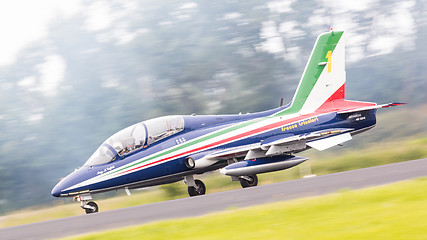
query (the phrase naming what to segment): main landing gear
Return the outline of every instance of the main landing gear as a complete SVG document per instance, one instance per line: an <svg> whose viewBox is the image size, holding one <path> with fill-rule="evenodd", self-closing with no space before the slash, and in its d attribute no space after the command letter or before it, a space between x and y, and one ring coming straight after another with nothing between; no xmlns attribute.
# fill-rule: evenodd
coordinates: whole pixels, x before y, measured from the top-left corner
<svg viewBox="0 0 427 240"><path fill-rule="evenodd" d="M185 176L184 181L186 184L188 188L188 192L190 197L195 196L204 195L206 192L206 187L204 183L200 180L196 179L194 179L193 175L188 175L190 176ZM256 174L252 175L248 175L236 177L232 177L233 182L234 181L240 181L242 188L254 187L257 186L258 182L258 178Z"/></svg>
<svg viewBox="0 0 427 240"><path fill-rule="evenodd" d="M206 189L205 185L202 181L197 179L195 181L193 175L188 175L190 176L185 176L184 182L185 182L188 188L188 192L191 198L193 196L203 195L206 193Z"/></svg>
<svg viewBox="0 0 427 240"><path fill-rule="evenodd" d="M90 194L86 194L84 195L80 195L72 199L81 203L81 208L85 210L86 214L89 214L98 212L99 209L97 204L94 202L88 200L92 200L92 198Z"/></svg>
<svg viewBox="0 0 427 240"><path fill-rule="evenodd" d="M252 187L257 186L258 182L258 178L257 175L248 175L246 176L240 176L239 179L240 183L242 187L243 188Z"/></svg>

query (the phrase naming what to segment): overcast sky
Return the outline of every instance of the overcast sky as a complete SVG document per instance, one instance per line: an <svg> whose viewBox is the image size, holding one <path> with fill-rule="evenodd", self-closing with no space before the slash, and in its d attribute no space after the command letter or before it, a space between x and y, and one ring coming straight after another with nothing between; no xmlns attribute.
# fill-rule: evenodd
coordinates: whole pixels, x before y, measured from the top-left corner
<svg viewBox="0 0 427 240"><path fill-rule="evenodd" d="M265 51L278 56L283 56L284 61L295 62L301 59L301 46L289 44L289 37L304 38L309 34L313 36L319 33L327 31L329 27L346 31L346 59L349 65L370 56L385 54L392 52L399 48L403 50L414 47L417 17L414 13L415 0L395 1L393 6L384 7L379 0L362 0L346 2L339 0L318 0L319 7L312 9L312 13L306 22L298 22L284 19L279 22L272 19L262 23L259 35L262 41L257 50ZM131 14L141 14L139 0L95 0L91 1L77 0L14 0L12 1L0 1L0 68L6 68L15 63L21 50L41 41L49 41L49 26L56 20L60 19L65 20L78 14L84 21L83 29L95 33L99 42L111 41L115 44L120 45L127 44L140 34L150 34L150 29L143 28L136 29L129 18ZM16 80L15 84L22 89L39 92L48 97L56 96L67 71L67 59L54 51L46 53L43 60L34 66L35 73ZM271 0L265 2L266 8L273 14L286 14L295 12L293 5L298 0ZM181 6L176 6L175 12L191 8L197 11L198 4L189 0L180 2ZM240 12L231 12L224 15L223 19L245 18ZM33 120L39 120L43 118L42 111L37 109L28 119ZM371 25L367 26L360 25L359 17L372 19ZM175 15L171 14L164 18L172 22ZM119 9L111 6L111 4L120 5ZM308 30L302 32L301 24ZM146 27L155 28L155 25ZM159 22L159 26L165 23ZM0 78L0 88L2 83Z"/></svg>
<svg viewBox="0 0 427 240"><path fill-rule="evenodd" d="M11 1L0 1L0 28L2 32L0 42L0 67L3 66L14 63L14 62L19 51L33 42L38 41L47 37L49 22L57 16L69 17L77 13L81 10L81 0L64 1L50 0L39 0L35 1L29 0L15 0Z"/></svg>
<svg viewBox="0 0 427 240"><path fill-rule="evenodd" d="M363 52L356 48L368 42L370 50L378 54L385 54L393 51L396 46L406 41L406 47L408 43L408 35L414 34L415 28L414 16L409 12L416 2L412 0L401 1L389 13L377 8L378 0L366 0L352 1L344 3L338 0L322 0L318 2L328 9L333 9L329 12L320 9L315 11L307 24L318 24L328 22L337 30L346 30L348 51L352 52L353 60L358 60L363 57L357 52ZM1 31L0 48L0 68L15 63L18 52L30 44L47 38L49 23L57 17L68 18L76 14L82 14L85 18L85 28L90 31L102 30L109 27L113 20L112 16L117 17L117 13L102 0L89 1L90 6L84 7L81 0L16 0L12 1L0 1L0 27ZM358 27L355 22L354 15L348 13L349 11L370 14L375 13L375 21L374 30L380 34L374 39L368 39L368 34L351 34ZM265 3L272 13L292 12L292 4L296 0L274 0ZM265 23L261 34L278 36L277 32L281 28L285 31L297 31L292 29L293 23L275 23L270 21ZM281 40L271 38L265 47L269 51L274 52L283 49ZM133 35L120 32L118 41L124 43ZM118 1L119 3L129 5L128 10L132 10L135 0ZM190 1L187 4L197 8L197 4ZM120 17L125 17L123 11ZM319 33L325 30L319 29Z"/></svg>

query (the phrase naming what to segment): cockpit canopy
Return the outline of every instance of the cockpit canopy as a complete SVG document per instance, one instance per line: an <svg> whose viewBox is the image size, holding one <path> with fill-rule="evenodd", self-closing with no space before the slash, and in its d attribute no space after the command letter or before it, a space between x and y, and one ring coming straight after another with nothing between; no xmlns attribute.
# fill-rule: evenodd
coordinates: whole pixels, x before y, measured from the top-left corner
<svg viewBox="0 0 427 240"><path fill-rule="evenodd" d="M117 157L134 151L140 148L145 147L167 137L177 133L184 129L184 120L183 116L165 116L138 123L124 129L118 132L106 140L93 154L84 165L98 165L108 163L117 159Z"/></svg>

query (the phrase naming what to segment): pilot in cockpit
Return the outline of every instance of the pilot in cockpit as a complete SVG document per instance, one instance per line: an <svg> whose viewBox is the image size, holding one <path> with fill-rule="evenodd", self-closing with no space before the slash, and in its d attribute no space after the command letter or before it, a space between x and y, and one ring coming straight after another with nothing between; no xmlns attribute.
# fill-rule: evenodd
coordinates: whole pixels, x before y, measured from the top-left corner
<svg viewBox="0 0 427 240"><path fill-rule="evenodd" d="M122 154L128 153L134 150L135 148L135 138L131 137L130 138L124 139L120 142L113 144L115 145L114 147L118 153L120 155L124 155Z"/></svg>

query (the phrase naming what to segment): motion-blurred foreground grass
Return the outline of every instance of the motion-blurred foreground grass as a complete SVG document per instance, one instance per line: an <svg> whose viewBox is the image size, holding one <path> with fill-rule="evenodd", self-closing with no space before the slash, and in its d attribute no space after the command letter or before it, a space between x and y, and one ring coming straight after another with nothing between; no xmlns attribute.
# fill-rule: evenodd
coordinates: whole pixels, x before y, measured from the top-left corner
<svg viewBox="0 0 427 240"><path fill-rule="evenodd" d="M259 175L260 180L260 184L265 184L299 178L304 175L309 174L311 169L312 173L319 175L360 168L427 157L427 138L418 138L401 141L382 143L371 146L357 152L351 149L334 148L334 151L324 152L319 152L310 150L302 155L308 156L312 159L294 168L288 170ZM144 191L132 191L132 196L128 196L122 191L123 196L102 199L102 195L95 195L95 200L100 207L100 211L108 210L168 200L177 198L188 197L185 184L181 182L148 189ZM42 206L38 208L25 209L2 217L0 217L0 227L4 227L48 220L84 214L84 211L80 208L80 204L76 202L69 204L63 203L70 203L72 199L66 199L57 201L56 206ZM203 175L199 177L206 183L208 193L223 191L240 188L239 182L231 182L229 178L217 173Z"/></svg>
<svg viewBox="0 0 427 240"><path fill-rule="evenodd" d="M199 217L165 221L101 233L73 238L82 240L89 239L328 239L356 239L427 239L427 178L419 178L417 179L384 186L351 191L342 190L335 193L317 197L300 199L241 209L222 212Z"/></svg>

